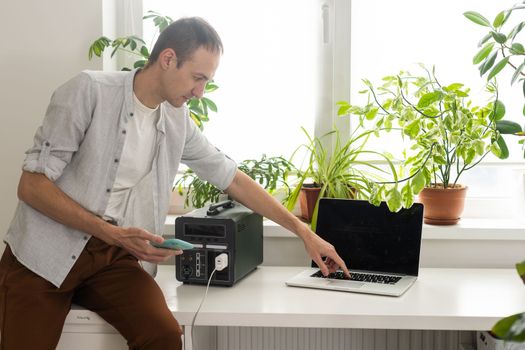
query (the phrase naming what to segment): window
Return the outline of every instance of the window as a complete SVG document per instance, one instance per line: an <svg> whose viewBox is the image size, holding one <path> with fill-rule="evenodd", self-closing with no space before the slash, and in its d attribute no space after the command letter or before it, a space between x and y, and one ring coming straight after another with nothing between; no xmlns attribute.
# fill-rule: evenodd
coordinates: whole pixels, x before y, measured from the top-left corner
<svg viewBox="0 0 525 350"><path fill-rule="evenodd" d="M195 15L205 18L215 27L223 39L225 51L214 81L221 87L208 96L218 104L219 113L211 115L204 132L211 141L237 161L257 157L264 153L270 156L282 155L288 158L295 148L306 140L299 127L304 126L310 134L322 135L336 124L343 133L349 129L351 121L336 117L335 101L344 100L359 104L362 96L357 92L365 87L361 81L364 77L377 84L382 76L394 74L401 70L416 70L416 63L423 63L428 67L435 65L438 78L447 83L460 82L471 88L473 94L481 93L486 79L480 77L477 67L472 64L472 58L478 50L477 43L485 33L484 29L463 17L464 11L477 11L492 20L498 12L511 7L517 0L444 0L440 1L420 0L366 0L276 0L254 1L230 0L226 2L211 0L197 0L185 2L169 2L158 0L143 0L143 11L153 10L176 18ZM512 197L524 198L523 152L518 142L507 138L511 158L506 161L488 158L479 166L462 175L462 182L469 183L469 197L484 200L508 201ZM519 86L510 86L510 69L499 74L500 97L507 107L507 118L522 124L523 95ZM383 135L381 140L371 140L368 145L380 151L387 144L390 152L403 149L400 139ZM145 25L143 38L151 38L155 34L152 26ZM509 214L504 205L498 205L503 216ZM511 20L518 20L524 9ZM517 185L519 190L512 189L511 185ZM482 98L472 97L481 103Z"/></svg>
<svg viewBox="0 0 525 350"><path fill-rule="evenodd" d="M231 0L227 2L212 0L195 0L183 2L170 2L158 0L143 0L144 12L152 10L176 19L185 16L200 16L207 20L220 34L225 50L214 80L219 86L218 90L208 95L217 105L220 112L210 114L210 121L205 124L204 133L212 143L238 162L250 158L259 158L264 152L268 155L289 157L298 145L307 140L300 128L304 127L311 132L314 128L315 54L315 43L312 39L316 30L313 0L275 0L253 1ZM152 38L155 33L152 25L145 23L144 38Z"/></svg>

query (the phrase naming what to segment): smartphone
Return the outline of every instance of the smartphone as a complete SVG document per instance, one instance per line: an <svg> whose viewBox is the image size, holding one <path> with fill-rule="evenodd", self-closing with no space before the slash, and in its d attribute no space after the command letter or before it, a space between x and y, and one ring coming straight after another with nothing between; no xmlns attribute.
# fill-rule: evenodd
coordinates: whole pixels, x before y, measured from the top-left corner
<svg viewBox="0 0 525 350"><path fill-rule="evenodd" d="M172 238L174 239L166 239L162 244L151 242L151 243L154 247L167 249L180 250L184 250L193 249L194 247L192 244L183 240Z"/></svg>

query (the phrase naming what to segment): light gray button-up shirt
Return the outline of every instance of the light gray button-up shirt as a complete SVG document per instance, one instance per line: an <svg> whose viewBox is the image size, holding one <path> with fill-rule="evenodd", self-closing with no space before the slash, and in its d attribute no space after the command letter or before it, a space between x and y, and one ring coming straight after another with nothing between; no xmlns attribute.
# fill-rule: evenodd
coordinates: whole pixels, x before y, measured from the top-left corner
<svg viewBox="0 0 525 350"><path fill-rule="evenodd" d="M57 89L52 97L43 122L35 134L33 147L28 150L22 169L32 172L43 173L70 197L87 210L98 216L104 215L116 175L126 135L126 125L133 116L133 80L136 72L106 72L84 71ZM235 162L226 156L209 143L191 119L186 106L177 108L164 101L160 107L160 116L157 126L157 144L151 172L129 193L126 213L117 220L120 225L141 227L158 234L162 234L169 203L170 194L180 161L194 170L199 177L212 183L221 189L225 189L231 184L237 168ZM89 239L88 234L65 226L40 213L23 202L19 202L5 240L19 261L33 271L58 287L62 284Z"/></svg>

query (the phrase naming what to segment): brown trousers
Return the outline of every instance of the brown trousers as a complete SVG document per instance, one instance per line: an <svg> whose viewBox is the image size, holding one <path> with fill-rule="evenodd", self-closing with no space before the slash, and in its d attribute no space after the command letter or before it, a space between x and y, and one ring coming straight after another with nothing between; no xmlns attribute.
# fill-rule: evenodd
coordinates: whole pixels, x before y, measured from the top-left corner
<svg viewBox="0 0 525 350"><path fill-rule="evenodd" d="M60 338L64 322L73 302L97 313L120 332L126 339L130 349L182 349L181 328L169 310L162 292L152 277L142 269L135 257L119 247L111 246L96 238L92 237L60 288L35 274L20 263L7 246L0 262L0 350L40 350L55 349Z"/></svg>

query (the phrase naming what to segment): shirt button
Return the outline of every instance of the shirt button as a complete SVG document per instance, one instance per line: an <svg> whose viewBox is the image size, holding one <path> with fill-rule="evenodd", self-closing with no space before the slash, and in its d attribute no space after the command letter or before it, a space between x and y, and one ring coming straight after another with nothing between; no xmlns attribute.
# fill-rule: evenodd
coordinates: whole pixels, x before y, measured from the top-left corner
<svg viewBox="0 0 525 350"><path fill-rule="evenodd" d="M134 113L129 113L129 116L132 117L134 116Z"/></svg>
<svg viewBox="0 0 525 350"><path fill-rule="evenodd" d="M114 162L117 163L118 163L119 160L118 159L114 159Z"/></svg>
<svg viewBox="0 0 525 350"><path fill-rule="evenodd" d="M89 238L86 236L84 236L83 239L86 240Z"/></svg>
<svg viewBox="0 0 525 350"><path fill-rule="evenodd" d="M111 189L106 189L106 192L109 193L111 192Z"/></svg>
<svg viewBox="0 0 525 350"><path fill-rule="evenodd" d="M75 260L76 258L76 256L74 255L72 255L72 259Z"/></svg>
<svg viewBox="0 0 525 350"><path fill-rule="evenodd" d="M50 143L49 142L45 142L45 146L49 147L50 145Z"/></svg>
<svg viewBox="0 0 525 350"><path fill-rule="evenodd" d="M126 134L126 130L122 130L122 134Z"/></svg>

